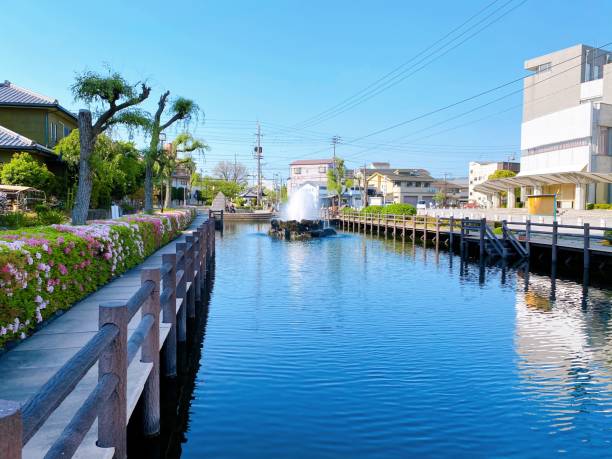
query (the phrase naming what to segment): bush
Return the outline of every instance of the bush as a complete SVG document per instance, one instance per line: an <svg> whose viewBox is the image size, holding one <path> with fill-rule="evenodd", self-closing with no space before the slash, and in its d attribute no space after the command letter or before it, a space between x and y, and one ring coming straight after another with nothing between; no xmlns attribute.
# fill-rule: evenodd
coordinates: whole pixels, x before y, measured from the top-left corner
<svg viewBox="0 0 612 459"><path fill-rule="evenodd" d="M600 203L602 204L594 204L594 208L597 209L608 210L612 210L612 204Z"/></svg>
<svg viewBox="0 0 612 459"><path fill-rule="evenodd" d="M39 162L27 153L23 152L14 154L10 162L3 165L0 175L0 178L3 184L26 186L35 188L41 190L48 190L53 184L55 177L47 168L45 164Z"/></svg>
<svg viewBox="0 0 612 459"><path fill-rule="evenodd" d="M595 206L595 204L593 203L587 203L586 206L586 210L593 210Z"/></svg>
<svg viewBox="0 0 612 459"><path fill-rule="evenodd" d="M368 206L362 210L363 213L372 214L380 214L403 215L416 215L416 207L410 204L400 203L396 203L394 204L389 204L385 206Z"/></svg>
<svg viewBox="0 0 612 459"><path fill-rule="evenodd" d="M66 215L60 211L54 210L49 209L49 210L38 212L37 217L37 225L47 225L64 223L67 219Z"/></svg>
<svg viewBox="0 0 612 459"><path fill-rule="evenodd" d="M604 236L603 234L604 242L603 240L604 245L612 245L612 230L607 230L605 231L604 232Z"/></svg>
<svg viewBox="0 0 612 459"><path fill-rule="evenodd" d="M0 347L9 341L24 337L39 323L58 311L67 309L73 304L117 276L141 262L155 250L180 234L193 218L195 212L182 210L153 215L135 215L116 220L98 221L82 226L55 225L0 232Z"/></svg>

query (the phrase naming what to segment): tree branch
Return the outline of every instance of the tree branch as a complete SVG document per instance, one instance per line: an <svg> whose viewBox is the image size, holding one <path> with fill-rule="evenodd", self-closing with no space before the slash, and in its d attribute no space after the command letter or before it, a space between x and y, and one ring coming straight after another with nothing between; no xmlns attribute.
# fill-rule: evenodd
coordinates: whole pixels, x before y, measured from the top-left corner
<svg viewBox="0 0 612 459"><path fill-rule="evenodd" d="M109 101L109 109L105 112L101 114L92 129L96 136L106 130L113 123L108 123L114 115L120 111L131 106L136 105L148 98L151 88L142 83L140 94L136 97L131 98L120 104L116 105L114 101Z"/></svg>

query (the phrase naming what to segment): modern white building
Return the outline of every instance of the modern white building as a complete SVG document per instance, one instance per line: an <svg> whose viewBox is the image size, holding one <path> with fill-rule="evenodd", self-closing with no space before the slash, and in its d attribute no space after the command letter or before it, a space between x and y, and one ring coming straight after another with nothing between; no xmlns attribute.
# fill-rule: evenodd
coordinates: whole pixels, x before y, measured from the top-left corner
<svg viewBox="0 0 612 459"><path fill-rule="evenodd" d="M491 162L473 161L469 163L468 186L468 202L473 205L480 207L494 207L495 203L499 208L499 202L493 202L493 196L490 194L482 193L475 190L476 186L481 184L487 181L490 175L494 173L498 170L509 170L518 173L520 169L520 164L516 162Z"/></svg>
<svg viewBox="0 0 612 459"><path fill-rule="evenodd" d="M556 194L559 208L584 209L587 203L611 203L612 188L612 52L581 44L525 61L525 69L534 72L524 82L523 122L521 128L521 151L520 172L517 177L486 182L475 187L475 191L496 196L502 191L513 192L514 188L520 187L522 200L529 194Z"/></svg>
<svg viewBox="0 0 612 459"><path fill-rule="evenodd" d="M299 160L293 161L290 165L290 177L287 183L287 187L288 195L291 196L293 192L297 190L305 184L309 184L319 189L319 195L323 197L326 193L327 187L327 171L334 168L334 159L313 159L311 160Z"/></svg>

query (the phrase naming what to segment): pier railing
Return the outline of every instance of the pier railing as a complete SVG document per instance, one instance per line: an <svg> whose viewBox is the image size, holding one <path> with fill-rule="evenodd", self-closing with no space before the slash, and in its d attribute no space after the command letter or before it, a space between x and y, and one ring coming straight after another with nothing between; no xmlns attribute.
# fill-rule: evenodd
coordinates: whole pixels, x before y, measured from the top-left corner
<svg viewBox="0 0 612 459"><path fill-rule="evenodd" d="M521 222L514 221L488 222L484 218L480 219L429 216L425 215L402 215L350 212L345 211L332 215L327 215L328 219L338 221L342 229L380 235L390 233L394 236L399 235L416 240L417 232L423 241L433 234L432 240L437 242L442 234L447 236L446 243L452 247L456 236L461 242L461 247L471 242L479 243L481 253L491 253L505 258L512 254L522 257L530 257L532 245L550 247L552 261L556 263L559 249L583 252L584 267L589 267L591 253L596 252L606 254L612 254L611 238L612 228L604 226L594 226L587 223L580 225L561 224L557 222L549 223L536 222L526 218ZM495 224L499 228L501 232L496 232Z"/></svg>
<svg viewBox="0 0 612 459"><path fill-rule="evenodd" d="M128 416L127 385L128 368L140 352L140 363L151 367L142 393L144 435L156 435L160 429L160 372L171 378L177 374L177 343L187 339L187 316L195 318L214 252L215 218L211 218L185 237L185 243L176 243L176 253L163 255L161 268L141 269L141 287L126 301L111 301L99 305L99 327L95 335L22 406L18 402L0 400L0 456L4 459L21 459L22 448L38 431L53 413L72 392L94 365L98 363L98 381L84 402L45 455L45 459L72 457L80 446L97 418L98 422L98 447L113 449L115 458L126 458L126 431ZM128 331L128 324L139 311L140 315L134 330ZM167 334L164 341L159 339L162 328ZM163 343L164 351L160 369L160 350Z"/></svg>

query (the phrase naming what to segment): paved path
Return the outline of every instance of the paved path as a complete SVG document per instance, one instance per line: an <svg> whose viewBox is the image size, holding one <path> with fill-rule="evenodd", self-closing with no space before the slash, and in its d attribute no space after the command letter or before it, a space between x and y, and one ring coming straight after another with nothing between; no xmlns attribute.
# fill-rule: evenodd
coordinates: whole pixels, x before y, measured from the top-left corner
<svg viewBox="0 0 612 459"><path fill-rule="evenodd" d="M184 242L183 235L160 249L147 258L142 264L109 283L96 292L76 304L64 314L11 350L0 356L0 399L13 400L24 403L80 349L98 331L98 307L100 303L110 300L127 300L140 288L140 269L161 267L161 258L163 253L175 253L176 242ZM23 459L42 458L66 425L97 383L97 366L95 364L75 389L55 411L37 433L23 448ZM130 416L137 402L152 365L141 363L137 355L128 369L128 416ZM98 448L95 444L97 437L97 423L95 423L74 457L91 459L112 457L113 450ZM200 213L186 232L193 230L207 219ZM168 325L161 323L160 347L168 333ZM133 330L138 324L141 314L136 314L127 328Z"/></svg>

